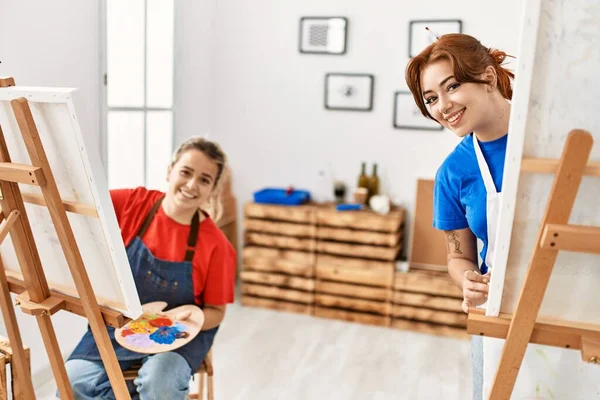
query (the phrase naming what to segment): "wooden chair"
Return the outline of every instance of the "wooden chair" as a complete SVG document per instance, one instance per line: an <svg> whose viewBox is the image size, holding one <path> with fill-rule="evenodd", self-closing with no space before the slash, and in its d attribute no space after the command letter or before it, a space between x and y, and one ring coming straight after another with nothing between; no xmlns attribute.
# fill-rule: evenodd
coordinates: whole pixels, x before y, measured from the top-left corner
<svg viewBox="0 0 600 400"><path fill-rule="evenodd" d="M204 376L207 375L207 400L214 400L214 392L213 379L214 371L212 363L212 350L211 348L197 372L198 376L198 394L189 394L188 398L193 399L202 400L204 397ZM136 364L129 369L122 372L126 381L133 381L138 375L139 369L141 368L141 364Z"/></svg>

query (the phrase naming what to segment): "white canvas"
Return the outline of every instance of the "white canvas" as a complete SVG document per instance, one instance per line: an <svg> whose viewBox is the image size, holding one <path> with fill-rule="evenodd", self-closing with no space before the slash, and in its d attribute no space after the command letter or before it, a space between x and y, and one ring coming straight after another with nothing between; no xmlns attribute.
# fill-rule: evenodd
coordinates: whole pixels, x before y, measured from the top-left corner
<svg viewBox="0 0 600 400"><path fill-rule="evenodd" d="M591 88L600 87L600 52L597 47L600 42L600 4L581 0L574 0L568 3L552 0L539 0L525 3L521 33L521 45L516 73L517 78L512 106L499 227L487 314L495 317L500 312L514 314L555 175L520 172L522 158L546 158L559 159L569 131L576 128L588 130L593 136L595 143L589 160L600 160L600 121L597 117L596 105L600 99L600 94ZM600 392L600 367L582 362L579 351L529 344L513 393L513 399L585 399L596 398ZM580 253L560 252L540 312L540 316L600 325L600 314L596 305L600 303L600 256ZM600 177L587 176L583 179L570 219L569 224L600 226ZM497 369L504 340L484 338L484 399L488 394Z"/></svg>
<svg viewBox="0 0 600 400"><path fill-rule="evenodd" d="M71 201L90 206L97 211L98 218L67 212L68 217L94 291L99 304L123 313L126 317L135 318L142 314L141 306L110 197L98 150L93 148L87 149L82 135L71 95L74 89L10 87L0 89L0 123L5 137L12 162L32 165L9 101L22 97L28 100L43 146L63 201ZM26 209L42 264L50 289L78 298L77 292L48 210L45 206L26 204ZM21 272L11 240L8 236L0 247L0 252L8 275L22 280ZM41 195L40 187L18 184L22 193Z"/></svg>

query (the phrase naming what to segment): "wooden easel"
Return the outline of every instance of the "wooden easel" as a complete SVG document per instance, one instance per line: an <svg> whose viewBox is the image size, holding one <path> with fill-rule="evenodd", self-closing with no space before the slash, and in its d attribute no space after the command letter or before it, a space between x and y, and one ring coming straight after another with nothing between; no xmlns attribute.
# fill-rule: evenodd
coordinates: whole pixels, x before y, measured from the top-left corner
<svg viewBox="0 0 600 400"><path fill-rule="evenodd" d="M569 225L568 222L583 175L600 176L600 162L587 163L593 143L592 137L588 132L580 130L572 130L569 135L559 162L551 160L524 160L521 169L530 172L556 172L550 196L540 228L525 280L514 315L501 315L497 317L486 317L481 310L471 309L468 316L467 333L506 339L490 395L490 399L510 399L528 343L534 343L582 351L583 362L600 363L600 325L544 320L538 320L538 315L559 250L600 254L600 227Z"/></svg>
<svg viewBox="0 0 600 400"><path fill-rule="evenodd" d="M66 209L77 212L81 207L63 203L41 141L27 99L21 98L10 102L31 161L33 165L24 165L11 162L4 136L0 126L0 205L2 210L0 232L0 244L9 232L23 276L23 282L7 277L0 257L0 305L13 352L13 367L21 378L19 392L27 400L35 398L31 377L27 367L22 341L9 292L18 293L17 302L25 313L35 316L46 348L61 399L74 399L51 319L51 315L62 309L87 317L113 389L117 399L131 399L105 325L122 326L126 319L119 313L99 307L66 213ZM78 299L50 291L41 263L18 183L40 186L43 198L31 201L47 207L56 231L80 299ZM14 78L0 79L0 87L15 86ZM83 213L89 213L83 206Z"/></svg>

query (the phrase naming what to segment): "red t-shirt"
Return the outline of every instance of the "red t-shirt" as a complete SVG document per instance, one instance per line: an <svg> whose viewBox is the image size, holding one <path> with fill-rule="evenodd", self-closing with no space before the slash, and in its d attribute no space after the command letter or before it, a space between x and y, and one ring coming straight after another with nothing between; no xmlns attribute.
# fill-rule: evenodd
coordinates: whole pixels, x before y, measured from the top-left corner
<svg viewBox="0 0 600 400"><path fill-rule="evenodd" d="M200 224L194 257L192 261L192 275L195 301L199 305L207 304L218 305L233 303L236 265L236 255L233 247L221 230L216 226L210 217L206 216ZM154 256L165 261L180 262L184 261L190 229L190 225L184 225L175 221L166 215L160 206L157 212L143 237L142 241ZM139 230L144 219L154 204L164 193L140 187L135 189L122 189L110 191L113 204L121 231L123 240L126 246L132 241Z"/></svg>

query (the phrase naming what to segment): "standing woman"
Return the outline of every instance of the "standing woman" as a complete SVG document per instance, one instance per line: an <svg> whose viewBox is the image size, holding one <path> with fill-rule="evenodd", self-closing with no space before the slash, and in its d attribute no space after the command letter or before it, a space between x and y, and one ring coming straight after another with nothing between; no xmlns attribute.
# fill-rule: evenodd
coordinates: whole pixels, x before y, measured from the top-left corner
<svg viewBox="0 0 600 400"><path fill-rule="evenodd" d="M462 311L468 312L469 307L475 307L486 302L488 293L488 285L493 258L507 140L512 91L511 84L514 74L501 66L507 56L503 51L484 47L476 38L462 34L446 34L409 61L406 71L406 81L422 114L454 132L458 137L463 138L442 164L435 176L433 222L435 228L445 231L448 255L448 269L450 277L463 293ZM483 354L482 337L472 337L473 384L473 399L481 399L483 382Z"/></svg>
<svg viewBox="0 0 600 400"><path fill-rule="evenodd" d="M225 315L226 304L234 301L235 250L207 213L199 209L208 205L220 205L219 196L226 169L226 156L217 144L200 138L193 138L179 146L167 171L168 189L165 193L144 188L113 190L111 196L139 296L142 304L155 301L166 301L169 309L186 304L196 304L203 308L205 319L201 332L189 344L170 352L148 355L132 352L120 346L115 340L113 327L108 329L120 366L124 371L139 361L143 363L137 378L128 385L133 398L150 399L187 399L190 378L198 369L212 345L217 330ZM76 399L115 399L114 395L92 333L88 330L65 364Z"/></svg>

